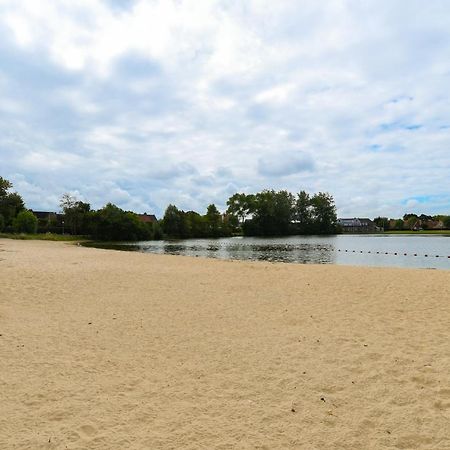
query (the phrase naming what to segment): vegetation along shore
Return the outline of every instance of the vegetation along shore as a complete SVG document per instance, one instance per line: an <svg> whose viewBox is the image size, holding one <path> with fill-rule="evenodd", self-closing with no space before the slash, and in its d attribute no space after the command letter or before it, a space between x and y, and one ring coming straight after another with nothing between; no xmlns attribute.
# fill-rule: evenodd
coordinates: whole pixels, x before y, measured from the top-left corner
<svg viewBox="0 0 450 450"><path fill-rule="evenodd" d="M214 204L209 205L204 215L194 211L184 211L171 204L166 209L163 218L159 221L153 214L140 214L130 211L125 211L110 202L98 210L92 210L90 204L82 201L67 193L62 196L60 202L61 213L45 212L28 210L20 194L12 191L12 183L0 176L0 232L3 236L30 237L40 238L46 235L48 240L68 240L59 236L72 236L76 239L90 239L106 241L133 241L169 238L174 239L224 237L236 235L253 236L276 236L326 234L334 234L349 230L397 232L419 232L446 233L450 228L450 216L442 215L433 216L410 214L405 214L403 219L389 219L381 217L373 219L338 219L334 200L331 194L320 192L313 195L301 190L297 195L284 190L264 190L255 194L236 193L227 200L227 209L222 214Z"/></svg>

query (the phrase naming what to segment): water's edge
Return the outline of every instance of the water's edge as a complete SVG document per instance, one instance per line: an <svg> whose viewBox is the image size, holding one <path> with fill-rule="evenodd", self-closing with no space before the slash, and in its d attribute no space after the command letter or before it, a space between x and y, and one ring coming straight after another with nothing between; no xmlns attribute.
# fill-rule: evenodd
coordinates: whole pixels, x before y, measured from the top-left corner
<svg viewBox="0 0 450 450"><path fill-rule="evenodd" d="M420 235L378 235L299 236L277 238L256 238L244 237L209 239L194 239L174 241L158 241L107 243L86 243L85 246L106 249L161 254L196 256L232 260L258 260L276 262L311 264L335 264L365 266L417 268L450 269L450 236Z"/></svg>

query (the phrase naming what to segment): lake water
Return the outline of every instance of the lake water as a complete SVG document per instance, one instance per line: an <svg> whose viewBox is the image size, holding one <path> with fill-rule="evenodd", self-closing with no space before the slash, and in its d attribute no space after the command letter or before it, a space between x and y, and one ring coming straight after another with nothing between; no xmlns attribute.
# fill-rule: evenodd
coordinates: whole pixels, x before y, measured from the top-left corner
<svg viewBox="0 0 450 450"><path fill-rule="evenodd" d="M235 260L260 260L277 262L351 265L440 269L450 269L450 236L434 235L400 235L379 234L373 235L300 236L270 238L240 237L213 239L195 239L172 241L149 241L130 244L126 243L110 246L114 248L154 253L206 257Z"/></svg>

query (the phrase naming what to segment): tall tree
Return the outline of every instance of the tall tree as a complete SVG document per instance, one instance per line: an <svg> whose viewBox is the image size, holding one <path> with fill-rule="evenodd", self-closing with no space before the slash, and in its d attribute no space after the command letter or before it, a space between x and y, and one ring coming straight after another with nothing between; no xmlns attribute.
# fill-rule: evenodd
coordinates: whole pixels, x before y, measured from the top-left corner
<svg viewBox="0 0 450 450"><path fill-rule="evenodd" d="M202 238L208 236L207 224L205 218L205 217L194 211L189 211L184 214L184 221L186 222L187 226L186 225L188 237L197 238Z"/></svg>
<svg viewBox="0 0 450 450"><path fill-rule="evenodd" d="M163 230L166 235L170 237L177 238L184 238L189 237L189 225L184 211L180 210L174 205L170 204L166 209L163 220Z"/></svg>
<svg viewBox="0 0 450 450"><path fill-rule="evenodd" d="M208 235L214 237L219 237L221 234L221 226L222 218L220 213L217 208L214 204L210 204L207 208L207 212L205 217L208 231Z"/></svg>
<svg viewBox="0 0 450 450"><path fill-rule="evenodd" d="M90 205L81 201L77 200L76 197L72 196L68 193L64 193L60 201L60 206L63 212L67 226L70 227L71 234L84 233L86 232L87 220L87 216L90 211Z"/></svg>
<svg viewBox="0 0 450 450"><path fill-rule="evenodd" d="M337 222L337 215L333 197L327 193L320 192L313 195L311 199L313 222L314 232L321 234L331 234L336 232Z"/></svg>
<svg viewBox="0 0 450 450"><path fill-rule="evenodd" d="M13 186L11 182L1 177L0 178L0 214L3 218L3 222L5 227L11 227L14 219L19 213L25 209L25 206L22 197L18 193L14 192L10 192Z"/></svg>
<svg viewBox="0 0 450 450"><path fill-rule="evenodd" d="M378 217L374 219L374 223L377 224L375 225L381 228L385 231L389 230L389 219L386 217Z"/></svg>
<svg viewBox="0 0 450 450"><path fill-rule="evenodd" d="M297 230L296 231L300 234L306 234L310 231L311 227L312 217L312 208L310 195L305 191L301 190L298 194L295 202L294 215L294 219L296 223Z"/></svg>
<svg viewBox="0 0 450 450"><path fill-rule="evenodd" d="M417 216L418 215L409 215L409 216L404 222L409 230L413 230L417 225L420 225L420 222Z"/></svg>
<svg viewBox="0 0 450 450"><path fill-rule="evenodd" d="M13 186L11 182L7 180L0 176L0 199L4 197L8 194L9 188L10 190Z"/></svg>
<svg viewBox="0 0 450 450"><path fill-rule="evenodd" d="M265 190L256 194L253 198L253 203L252 207L253 217L249 220L245 221L244 226L244 234L249 235L261 235L265 236L276 235L285 235L290 234L292 226L294 198L292 194L286 191L275 192L274 190Z"/></svg>
<svg viewBox="0 0 450 450"><path fill-rule="evenodd" d="M445 216L445 218L443 220L443 224L446 229L450 229L450 216Z"/></svg>
<svg viewBox="0 0 450 450"><path fill-rule="evenodd" d="M226 214L233 217L236 217L240 227L248 217L250 215L253 213L255 204L255 196L242 193L236 193L228 199L227 204L228 208L227 209Z"/></svg>
<svg viewBox="0 0 450 450"><path fill-rule="evenodd" d="M31 211L23 210L17 216L13 221L13 228L15 232L20 233L36 233L38 221L35 215Z"/></svg>
<svg viewBox="0 0 450 450"><path fill-rule="evenodd" d="M107 241L128 241L147 240L152 238L152 227L148 224L142 223L134 213L125 211L113 204L109 203L99 210L91 213L91 233L94 238Z"/></svg>

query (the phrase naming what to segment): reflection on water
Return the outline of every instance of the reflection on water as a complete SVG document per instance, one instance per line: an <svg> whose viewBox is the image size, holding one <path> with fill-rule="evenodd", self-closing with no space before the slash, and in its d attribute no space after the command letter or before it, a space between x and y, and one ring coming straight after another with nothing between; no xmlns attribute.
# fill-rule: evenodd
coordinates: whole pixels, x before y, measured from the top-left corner
<svg viewBox="0 0 450 450"><path fill-rule="evenodd" d="M141 244L141 250L146 252L205 257L236 260L257 260L287 262L316 263L333 263L335 258L332 246L315 243L297 245L282 243L250 243L245 241L241 243L228 242L230 240L218 240L212 244L209 240L201 241L194 241L186 240L175 243L170 242L152 243Z"/></svg>
<svg viewBox="0 0 450 450"><path fill-rule="evenodd" d="M276 262L283 262L313 264L340 264L370 266L387 266L429 268L450 269L450 237L442 236L408 235L340 235L336 236L297 236L274 238L261 238L241 237L217 239L197 239L174 241L149 241L131 244L125 243L108 245L107 247L122 250L130 250L162 254L194 256L234 260L258 260Z"/></svg>

